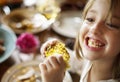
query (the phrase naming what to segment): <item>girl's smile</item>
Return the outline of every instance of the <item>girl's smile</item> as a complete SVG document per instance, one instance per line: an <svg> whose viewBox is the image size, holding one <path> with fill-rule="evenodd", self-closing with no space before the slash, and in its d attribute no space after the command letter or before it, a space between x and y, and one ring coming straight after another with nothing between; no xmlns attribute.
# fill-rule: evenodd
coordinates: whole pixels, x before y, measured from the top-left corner
<svg viewBox="0 0 120 82"><path fill-rule="evenodd" d="M89 47L87 48L93 51L98 51L102 49L103 47L104 49L105 44L106 43L104 43L100 40L90 37L87 37L85 40L86 47Z"/></svg>

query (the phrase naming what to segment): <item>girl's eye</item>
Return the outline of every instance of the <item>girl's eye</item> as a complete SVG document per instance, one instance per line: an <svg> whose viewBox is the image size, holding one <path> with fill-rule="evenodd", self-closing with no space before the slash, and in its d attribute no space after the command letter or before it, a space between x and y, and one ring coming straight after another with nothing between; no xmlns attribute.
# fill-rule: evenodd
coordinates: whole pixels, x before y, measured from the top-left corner
<svg viewBox="0 0 120 82"><path fill-rule="evenodd" d="M119 26L108 23L106 25L111 28L119 29L120 27Z"/></svg>
<svg viewBox="0 0 120 82"><path fill-rule="evenodd" d="M92 18L87 18L85 19L89 22L94 22L94 19Z"/></svg>

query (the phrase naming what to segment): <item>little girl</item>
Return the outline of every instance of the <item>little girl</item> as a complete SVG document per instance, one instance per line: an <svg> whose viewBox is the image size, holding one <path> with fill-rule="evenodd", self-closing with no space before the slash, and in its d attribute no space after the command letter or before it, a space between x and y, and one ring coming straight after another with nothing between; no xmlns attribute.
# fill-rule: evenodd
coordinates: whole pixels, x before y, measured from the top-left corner
<svg viewBox="0 0 120 82"><path fill-rule="evenodd" d="M120 13L119 15L120 9L120 0L89 0L84 10L83 15L83 22L80 28L80 30L77 38L76 39L75 49L77 57L79 58L80 62L84 62L80 80L80 82L120 82L120 39ZM40 64L40 67L42 79L43 82L62 82L64 76L65 68L65 63L63 60L62 56L52 56L48 58L44 61L44 62Z"/></svg>

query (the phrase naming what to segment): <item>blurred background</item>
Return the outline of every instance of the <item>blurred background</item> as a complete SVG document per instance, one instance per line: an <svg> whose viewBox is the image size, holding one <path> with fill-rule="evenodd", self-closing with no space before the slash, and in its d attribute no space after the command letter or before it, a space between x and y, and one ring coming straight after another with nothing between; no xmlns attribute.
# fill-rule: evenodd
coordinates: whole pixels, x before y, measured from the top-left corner
<svg viewBox="0 0 120 82"><path fill-rule="evenodd" d="M79 82L80 72L81 72L79 66L77 58L76 59L74 54L73 56L75 39L82 22L82 12L87 2L87 0L0 0L0 41L2 41L2 46L6 48L2 54L0 54L0 82L13 82L13 80L21 75L23 71L19 69L27 70L23 72L27 74L28 68L32 67L34 71L37 70L37 72L35 72L35 74L39 72L38 64L44 60L41 56L40 47L41 49L42 44L46 42L46 41L54 38L58 39L63 42L70 53L71 58L69 63L72 65L68 70L69 74L71 75L71 80L68 76L65 82ZM10 52L10 48L6 47L9 45L15 45L15 46ZM33 64L34 65L35 63L36 67L34 68ZM20 67L22 68L17 68L16 65ZM10 37L10 39L9 39L5 37ZM15 68L16 70L18 72L15 72ZM11 79L11 81L7 80ZM28 82L32 82L34 81L30 81ZM40 81L36 81L34 82L38 82ZM10 33L8 34L5 33ZM10 73L11 70L11 75Z"/></svg>
<svg viewBox="0 0 120 82"><path fill-rule="evenodd" d="M42 1L40 0L0 0L0 8L1 8L5 6L9 6L10 9L12 9L24 6L35 6L33 5L38 4L38 2ZM56 2L63 8L61 9L65 9L65 10L73 8L74 9L82 9L85 5L87 1L88 0L56 0ZM55 0L53 0L53 1L54 1ZM51 1L50 0L50 2L51 2Z"/></svg>

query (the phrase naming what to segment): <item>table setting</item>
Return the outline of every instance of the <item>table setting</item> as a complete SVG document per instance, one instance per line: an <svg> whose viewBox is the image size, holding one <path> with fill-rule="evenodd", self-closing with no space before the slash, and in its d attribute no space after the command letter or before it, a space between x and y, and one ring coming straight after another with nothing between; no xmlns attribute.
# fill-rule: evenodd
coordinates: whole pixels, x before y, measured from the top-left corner
<svg viewBox="0 0 120 82"><path fill-rule="evenodd" d="M71 8L67 9L68 5L69 4L67 2L65 6L65 2L64 0L60 2L58 1L60 0L52 0L54 1L49 3L51 4L47 4L49 0L44 0L47 2L45 2L41 0L35 0L34 4L28 5L27 6L27 2L22 3L19 7L12 9L10 9L10 12L6 14L4 10L3 13L0 12L1 16L0 21L0 47L1 45L3 50L4 51L0 52L0 81L3 82L25 82L25 80L31 82L42 82L39 67L39 63L44 61L44 59L40 51L41 47L47 40L54 39L54 38L59 40L63 42L70 53L74 53L73 49L77 32L82 22L82 9L79 8L75 6L77 8L73 8L73 4L72 4ZM73 68L66 71L65 76L63 82L79 82L79 78L80 76L78 72L76 71L71 71L75 69ZM39 4L44 4L45 5L41 5ZM73 56L70 57L73 58Z"/></svg>
<svg viewBox="0 0 120 82"><path fill-rule="evenodd" d="M33 33L37 33L42 31L48 28L49 28L50 24L52 24L54 21L54 19L50 19L48 20L45 16L41 14L37 11L32 9L26 8L19 8L21 9L17 9L13 11L8 15L5 15L2 19L2 23L10 27L16 34L20 34L26 32Z"/></svg>

